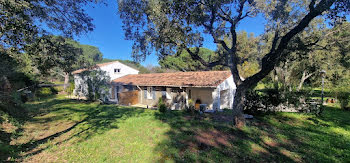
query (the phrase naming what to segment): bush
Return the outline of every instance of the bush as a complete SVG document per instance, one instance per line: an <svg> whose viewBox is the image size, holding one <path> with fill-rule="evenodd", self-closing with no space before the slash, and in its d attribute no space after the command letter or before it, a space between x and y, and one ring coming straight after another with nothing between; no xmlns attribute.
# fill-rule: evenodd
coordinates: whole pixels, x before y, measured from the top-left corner
<svg viewBox="0 0 350 163"><path fill-rule="evenodd" d="M297 108L306 104L306 102L310 97L310 91L307 90L299 92L278 92L277 90L273 89L267 89L263 90L253 90L247 91L246 95L245 106L245 110L244 108L245 113L256 115L265 112L272 111L276 109L281 108L281 106L289 107L293 107Z"/></svg>
<svg viewBox="0 0 350 163"><path fill-rule="evenodd" d="M350 97L350 92L349 92L345 90L346 91L337 91L336 94L337 99L339 100L341 109L347 109L348 103L349 105Z"/></svg>
<svg viewBox="0 0 350 163"><path fill-rule="evenodd" d="M158 103L158 107L159 111L163 113L166 112L167 108L162 98L159 98Z"/></svg>
<svg viewBox="0 0 350 163"><path fill-rule="evenodd" d="M188 106L185 107L185 111L189 113L193 113L195 110L194 103L192 99L189 99L188 102Z"/></svg>
<svg viewBox="0 0 350 163"><path fill-rule="evenodd" d="M73 94L74 88L75 90L75 86L74 82L71 82L69 83L70 85L67 90L67 92L69 95Z"/></svg>
<svg viewBox="0 0 350 163"><path fill-rule="evenodd" d="M59 92L53 87L45 87L43 88L39 88L36 94L38 97L46 97L48 96L57 94Z"/></svg>
<svg viewBox="0 0 350 163"><path fill-rule="evenodd" d="M264 108L265 100L263 96L256 91L254 90L250 90L246 92L246 96L244 112L248 114L252 114L255 115L262 113L262 109Z"/></svg>
<svg viewBox="0 0 350 163"><path fill-rule="evenodd" d="M27 112L22 106L21 96L20 94L16 92L11 92L13 93L0 94L0 110L12 117L18 118L22 118L26 116Z"/></svg>
<svg viewBox="0 0 350 163"><path fill-rule="evenodd" d="M82 89L84 96L90 101L95 101L99 99L103 98L108 94L110 87L110 78L107 74L107 72L100 69L95 69L97 70L85 71L79 74L80 76L83 80L84 84L80 84L77 90L81 90ZM83 88L85 89L80 88L86 83L87 89Z"/></svg>
<svg viewBox="0 0 350 163"><path fill-rule="evenodd" d="M348 82L342 82L340 83L339 83L337 87L333 89L332 88L332 93L339 101L341 109L347 109L347 107L350 101L350 83Z"/></svg>
<svg viewBox="0 0 350 163"><path fill-rule="evenodd" d="M266 89L262 92L264 93L263 95L265 100L265 104L273 104L271 105L276 106L283 102L282 95L281 95L279 90L273 89Z"/></svg>

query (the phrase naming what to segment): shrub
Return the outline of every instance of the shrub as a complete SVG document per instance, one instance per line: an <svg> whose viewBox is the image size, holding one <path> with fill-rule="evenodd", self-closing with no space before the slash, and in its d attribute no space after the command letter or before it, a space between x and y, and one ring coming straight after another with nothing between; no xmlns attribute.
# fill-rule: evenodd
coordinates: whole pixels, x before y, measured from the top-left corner
<svg viewBox="0 0 350 163"><path fill-rule="evenodd" d="M278 92L277 90L271 89L264 89L266 90L259 91L253 90L247 91L246 95L245 106L245 110L244 108L245 113L252 114L254 115L269 111L273 111L275 107L277 109L282 106L289 107L297 107L306 102L310 97L310 92L308 91L294 92Z"/></svg>
<svg viewBox="0 0 350 163"><path fill-rule="evenodd" d="M38 97L46 97L48 96L57 94L58 92L55 88L51 87L46 87L42 88L39 88L36 94Z"/></svg>
<svg viewBox="0 0 350 163"><path fill-rule="evenodd" d="M95 69L97 70L85 71L79 74L80 76L83 80L84 84L80 84L78 90L81 90L81 88L85 83L87 87L87 89L82 89L83 91L84 96L90 101L95 101L99 99L103 98L108 94L110 87L110 78L107 74L107 72L100 69Z"/></svg>
<svg viewBox="0 0 350 163"><path fill-rule="evenodd" d="M59 94L58 93L59 91L55 88L54 87L50 87L50 90L52 94L51 95Z"/></svg>
<svg viewBox="0 0 350 163"><path fill-rule="evenodd" d="M349 103L350 99L350 92L349 92L345 90L346 91L337 91L336 94L337 99L339 100L341 109L346 109Z"/></svg>
<svg viewBox="0 0 350 163"><path fill-rule="evenodd" d="M333 89L332 88L332 93L339 101L341 109L347 109L347 107L350 101L350 82L343 82L339 83L337 87Z"/></svg>
<svg viewBox="0 0 350 163"><path fill-rule="evenodd" d="M244 112L248 114L251 114L256 115L262 112L262 108L263 110L265 106L263 105L265 104L263 96L256 91L254 90L250 90L246 92L246 96Z"/></svg>
<svg viewBox="0 0 350 163"><path fill-rule="evenodd" d="M264 92L264 99L265 99L267 104L271 104L275 106L276 106L283 102L282 97L279 91L275 89L265 89Z"/></svg>
<svg viewBox="0 0 350 163"><path fill-rule="evenodd" d="M188 106L185 107L185 111L189 113L193 113L195 111L194 104L193 100L191 99L189 99L188 102Z"/></svg>
<svg viewBox="0 0 350 163"><path fill-rule="evenodd" d="M74 88L75 90L75 86L74 82L71 82L69 83L70 85L67 90L67 92L69 95L73 94Z"/></svg>
<svg viewBox="0 0 350 163"><path fill-rule="evenodd" d="M159 98L158 103L158 107L159 111L163 113L166 112L167 108L162 98Z"/></svg>
<svg viewBox="0 0 350 163"><path fill-rule="evenodd" d="M0 94L0 110L9 115L12 117L21 118L26 116L27 112L22 106L21 96L19 93L15 92L10 92L12 93Z"/></svg>

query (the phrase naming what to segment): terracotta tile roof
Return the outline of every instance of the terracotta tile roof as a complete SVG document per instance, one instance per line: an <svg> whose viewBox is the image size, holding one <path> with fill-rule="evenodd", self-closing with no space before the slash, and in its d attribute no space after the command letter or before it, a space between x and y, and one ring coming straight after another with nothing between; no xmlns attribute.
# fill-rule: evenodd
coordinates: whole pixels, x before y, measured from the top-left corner
<svg viewBox="0 0 350 163"><path fill-rule="evenodd" d="M164 73L142 74L131 75L127 75L116 79L111 82L116 83L124 85L128 85L149 86L167 86L198 87L216 87L229 77L231 76L231 71L199 71L195 72L186 72Z"/></svg>
<svg viewBox="0 0 350 163"><path fill-rule="evenodd" d="M117 62L119 61L111 61L113 62L108 62L94 65L93 67L90 67L94 69L98 67L103 67L109 65L113 63ZM72 72L72 74L77 74L87 70L87 68L83 68L85 69L79 69Z"/></svg>

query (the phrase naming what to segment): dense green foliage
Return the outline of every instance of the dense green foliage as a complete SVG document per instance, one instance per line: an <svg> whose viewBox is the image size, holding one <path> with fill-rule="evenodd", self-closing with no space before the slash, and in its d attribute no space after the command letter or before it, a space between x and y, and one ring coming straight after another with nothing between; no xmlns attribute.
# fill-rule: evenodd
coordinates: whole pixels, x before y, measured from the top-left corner
<svg viewBox="0 0 350 163"><path fill-rule="evenodd" d="M36 90L36 96L39 97L48 97L52 95L55 95L59 92L53 87L44 87L42 88L38 88L40 89Z"/></svg>
<svg viewBox="0 0 350 163"><path fill-rule="evenodd" d="M350 105L350 81L349 79L346 81L341 82L337 83L340 85L336 85L332 90L333 96L334 96L338 99L340 104L340 108L343 109L349 110L350 108L349 103Z"/></svg>
<svg viewBox="0 0 350 163"><path fill-rule="evenodd" d="M350 50L349 48L350 44L348 39L350 36L344 32L350 30L349 22L346 22L331 29L325 28L325 25L322 20L316 20L310 26L310 28L298 35L294 44L290 48L290 55L285 58L285 62L280 64L274 69L274 73L270 75L273 81L278 83L283 91L295 89L299 91L302 89L304 84L310 87L320 87L321 77L320 72L325 69L326 73L325 79L326 83L326 87L336 87L342 83L342 82L350 79L349 68L347 64Z"/></svg>
<svg viewBox="0 0 350 163"><path fill-rule="evenodd" d="M36 40L36 38L47 34L52 31L58 32L63 35L71 37L77 35L93 30L94 26L92 23L92 19L87 15L83 9L83 6L91 2L96 2L92 0L85 0L71 1L67 0L57 1L53 1L39 0L35 1L23 0L19 1L5 0L0 0L0 16L1 14L0 31L1 35L0 40L2 48L12 47L11 48L20 48Z"/></svg>
<svg viewBox="0 0 350 163"><path fill-rule="evenodd" d="M36 43L31 44L26 47L26 52L31 56L34 61L35 65L43 74L47 73L54 74L58 74L65 77L65 73L69 74L73 71L78 69L83 68L89 67L93 65L97 62L102 60L102 54L97 47L89 45L84 45L77 42L77 41L59 36L46 36L40 38Z"/></svg>
<svg viewBox="0 0 350 163"><path fill-rule="evenodd" d="M13 101L4 106L10 107L19 108L14 97L7 95L10 94L23 93L21 92L16 92L18 89L27 87L32 89L39 81L42 74L37 70L47 71L53 67L59 67L62 71L67 72L72 71L72 66L77 60L74 55L79 53L80 50L64 42L62 37L51 37L51 33L59 34L69 38L92 31L94 27L92 23L92 19L85 13L84 6L97 1L88 0L68 1L70 0L54 1L38 0L34 1L24 0L17 1L9 0L0 0L0 15L1 19L0 24L0 75L1 83L8 82L6 90L0 87L0 97L6 97L8 101Z"/></svg>
<svg viewBox="0 0 350 163"><path fill-rule="evenodd" d="M73 64L75 70L76 69L85 68L93 65L103 60L103 55L99 48L91 45L80 44L79 42L71 40L67 40L68 43L73 45L74 47L79 48L82 50L82 55L80 55L77 61L77 63Z"/></svg>
<svg viewBox="0 0 350 163"><path fill-rule="evenodd" d="M167 107L163 100L164 99L160 97L158 101L157 106L159 110L161 113L165 113L167 111Z"/></svg>
<svg viewBox="0 0 350 163"><path fill-rule="evenodd" d="M83 80L84 83L80 84L78 89L77 87L76 90L81 90L85 97L90 101L95 101L99 99L103 99L107 96L109 95L110 81L111 80L109 75L107 75L107 72L100 69L94 69L92 70L84 71L80 73L79 74L79 75Z"/></svg>
<svg viewBox="0 0 350 163"><path fill-rule="evenodd" d="M212 68L204 66L202 63L197 60L192 59L192 58L188 52L183 50L177 55L170 55L165 57L160 60L159 61L159 65L164 69L170 69L180 71L197 71L210 70L208 69L215 70L221 70L224 68L221 66L217 66ZM210 62L216 59L215 52L209 49L205 48L200 48L199 53L198 55L204 59L205 61Z"/></svg>

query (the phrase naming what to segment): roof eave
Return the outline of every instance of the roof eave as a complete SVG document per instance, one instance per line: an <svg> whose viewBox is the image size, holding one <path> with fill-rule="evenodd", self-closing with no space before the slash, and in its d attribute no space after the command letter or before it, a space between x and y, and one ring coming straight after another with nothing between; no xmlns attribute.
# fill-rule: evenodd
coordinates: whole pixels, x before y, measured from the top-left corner
<svg viewBox="0 0 350 163"><path fill-rule="evenodd" d="M182 85L154 85L138 84L129 83L115 82L110 82L113 84L129 85L142 86L150 86L154 87L152 86L157 87L157 86L160 87L188 87L203 88L215 88L218 86L198 86Z"/></svg>

